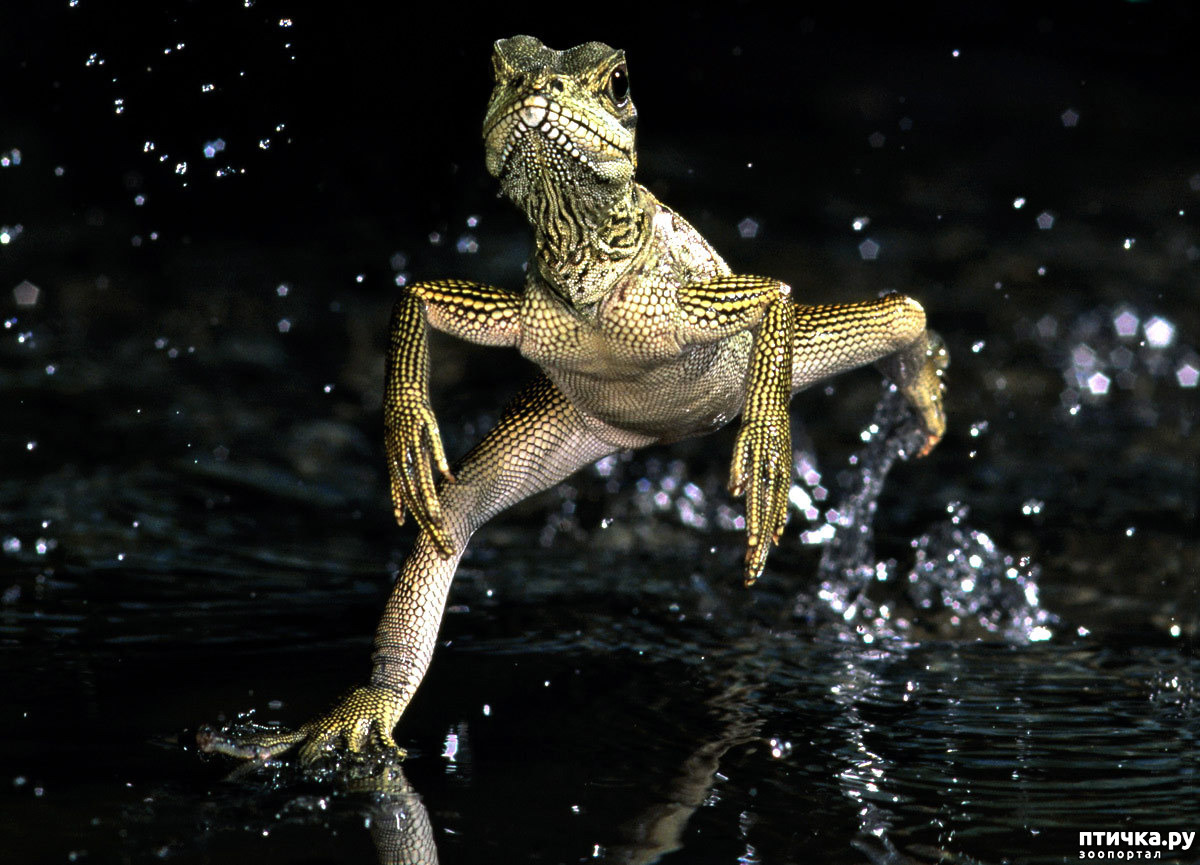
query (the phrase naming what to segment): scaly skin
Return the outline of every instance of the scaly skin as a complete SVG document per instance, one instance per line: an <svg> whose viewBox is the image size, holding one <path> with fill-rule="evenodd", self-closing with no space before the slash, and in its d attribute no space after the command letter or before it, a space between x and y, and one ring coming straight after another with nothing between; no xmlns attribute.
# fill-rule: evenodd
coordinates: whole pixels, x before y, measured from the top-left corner
<svg viewBox="0 0 1200 865"><path fill-rule="evenodd" d="M328 713L293 732L238 741L210 741L211 749L252 757L272 756L300 742L305 762L331 747L395 746L391 733L430 663L451 579L471 533L497 513L614 451L705 434L742 415L730 476L730 492L747 497L746 585L756 581L786 522L792 459L787 403L794 392L838 373L873 362L898 385L925 425L927 454L945 429L941 377L948 358L940 340L927 329L921 304L897 294L855 304L811 306L794 303L789 286L772 278L735 275L699 232L634 181L636 112L629 96L624 53L593 42L559 53L524 35L496 43L493 64L496 82L483 126L488 168L535 229L535 245L521 293L459 280L414 283L404 291L392 317L384 411L389 472L397 521L410 511L422 530L394 588L377 631L370 684L354 690ZM428 325L474 343L516 348L544 371L509 405L497 426L450 472L428 396Z"/></svg>

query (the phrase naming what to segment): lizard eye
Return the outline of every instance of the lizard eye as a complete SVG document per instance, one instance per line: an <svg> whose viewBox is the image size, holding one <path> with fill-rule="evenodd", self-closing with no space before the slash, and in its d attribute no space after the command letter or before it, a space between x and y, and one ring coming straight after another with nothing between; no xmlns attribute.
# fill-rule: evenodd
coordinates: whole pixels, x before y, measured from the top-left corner
<svg viewBox="0 0 1200 865"><path fill-rule="evenodd" d="M611 74L608 85L609 93L614 103L620 108L627 102L629 94L629 81L627 67L623 64L614 69Z"/></svg>

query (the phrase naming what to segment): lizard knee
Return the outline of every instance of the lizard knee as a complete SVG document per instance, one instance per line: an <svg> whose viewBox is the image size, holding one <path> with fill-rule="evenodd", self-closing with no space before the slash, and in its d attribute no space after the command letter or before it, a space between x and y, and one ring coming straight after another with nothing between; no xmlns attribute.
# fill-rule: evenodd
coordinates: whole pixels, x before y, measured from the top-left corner
<svg viewBox="0 0 1200 865"><path fill-rule="evenodd" d="M888 331L895 349L905 348L925 338L926 326L926 315L923 307L916 299L897 293L891 293L884 298L890 302L891 321Z"/></svg>

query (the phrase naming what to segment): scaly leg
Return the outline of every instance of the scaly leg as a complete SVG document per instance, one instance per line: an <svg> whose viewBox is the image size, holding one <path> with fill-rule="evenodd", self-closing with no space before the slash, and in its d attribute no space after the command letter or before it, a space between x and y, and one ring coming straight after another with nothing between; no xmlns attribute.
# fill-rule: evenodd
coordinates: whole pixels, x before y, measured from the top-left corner
<svg viewBox="0 0 1200 865"><path fill-rule="evenodd" d="M755 336L749 368L741 424L734 446L729 488L733 495L746 495L747 547L744 572L745 584L751 586L762 573L771 546L778 543L785 527L792 469L790 421L788 410L794 336L794 306L783 297L767 307Z"/></svg>
<svg viewBox="0 0 1200 865"><path fill-rule="evenodd" d="M340 743L355 752L370 744L397 747L391 733L427 671L433 652L450 584L467 541L477 528L506 508L561 481L575 471L616 450L618 445L602 440L551 382L540 375L507 406L498 424L455 468L456 481L443 483L437 491L449 554L445 555L429 530L423 528L396 582L376 632L370 684L355 689L325 715L307 723L294 732L256 736L235 742L214 739L207 743L207 749L242 757L265 759L303 742L299 758L306 763Z"/></svg>
<svg viewBox="0 0 1200 865"><path fill-rule="evenodd" d="M755 332L740 428L735 443L729 486L733 495L746 495L747 551L745 561L745 583L751 586L761 574L771 545L778 542L786 522L791 475L791 449L788 404L791 394L830 376L874 362L915 408L928 434L919 456L929 452L945 432L942 374L949 360L941 339L925 328L925 314L919 302L895 293L873 301L839 305L813 306L790 303L790 288L777 280L757 276L730 275L679 289L678 301L682 316L678 338L682 344L703 343L753 328Z"/></svg>
<svg viewBox="0 0 1200 865"><path fill-rule="evenodd" d="M761 574L771 545L778 542L786 521L791 472L790 434L787 423L787 402L791 394L818 381L872 362L893 381L916 411L928 434L919 456L927 454L942 437L945 427L942 374L949 361L942 339L926 329L924 309L913 299L894 293L876 300L852 304L819 306L775 303L768 307L759 326L749 371L746 403L735 449L731 490L746 493L748 546L745 564L745 583L750 586ZM790 390L786 382L786 361L781 361L781 345L791 344Z"/></svg>
<svg viewBox="0 0 1200 865"><path fill-rule="evenodd" d="M842 305L814 306L796 305L792 307L795 326L792 378L793 393L821 380L873 362L884 375L895 383L917 413L928 434L920 455L925 455L936 445L946 430L942 376L950 361L943 342L937 334L927 329L924 310L917 301L895 292L876 300Z"/></svg>

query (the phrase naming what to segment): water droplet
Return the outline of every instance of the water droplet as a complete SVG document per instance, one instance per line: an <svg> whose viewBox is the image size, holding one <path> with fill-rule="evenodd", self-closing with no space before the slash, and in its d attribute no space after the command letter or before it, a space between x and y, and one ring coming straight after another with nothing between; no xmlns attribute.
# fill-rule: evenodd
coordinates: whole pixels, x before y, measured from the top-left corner
<svg viewBox="0 0 1200 865"><path fill-rule="evenodd" d="M1037 217L1036 221L1040 230L1048 230L1053 227L1055 220L1055 216L1048 211L1044 211Z"/></svg>
<svg viewBox="0 0 1200 865"><path fill-rule="evenodd" d="M1136 242L1135 238L1130 237L1124 239L1123 244L1123 248L1126 250L1131 250Z"/></svg>
<svg viewBox="0 0 1200 865"><path fill-rule="evenodd" d="M1012 206L1016 209L1021 209L1026 203L1026 199L1023 197L1018 197L1013 200Z"/></svg>
<svg viewBox="0 0 1200 865"><path fill-rule="evenodd" d="M1069 108L1060 115L1060 117L1063 127L1072 128L1076 126L1080 118L1080 114L1073 109Z"/></svg>
<svg viewBox="0 0 1200 865"><path fill-rule="evenodd" d="M464 234L457 239L456 244L456 251L461 254L474 254L478 252L478 243L475 237L469 234Z"/></svg>
<svg viewBox="0 0 1200 865"><path fill-rule="evenodd" d="M1195 388L1200 378L1200 361L1188 361L1178 368L1175 374L1180 387L1189 388Z"/></svg>
<svg viewBox="0 0 1200 865"><path fill-rule="evenodd" d="M34 284L28 280L24 280L13 289L14 299L18 307L31 307L37 304L40 293L40 289Z"/></svg>
<svg viewBox="0 0 1200 865"><path fill-rule="evenodd" d="M1127 308L1120 311L1113 319L1113 325L1118 336L1123 337L1131 337L1136 336L1140 322L1138 317L1135 312Z"/></svg>
<svg viewBox="0 0 1200 865"><path fill-rule="evenodd" d="M752 239L756 238L759 230L759 223L751 217L746 217L738 223L737 227L740 237L747 239Z"/></svg>
<svg viewBox="0 0 1200 865"><path fill-rule="evenodd" d="M284 318L279 320L277 326L279 333L288 333L291 327L291 323L289 319Z"/></svg>
<svg viewBox="0 0 1200 865"><path fill-rule="evenodd" d="M1145 323L1144 332L1147 342L1153 348L1165 348L1172 343L1175 332L1175 326L1170 322L1159 316L1154 316Z"/></svg>
<svg viewBox="0 0 1200 865"><path fill-rule="evenodd" d="M858 249L860 256L863 260L876 260L881 249L880 244L869 238L868 238L858 245Z"/></svg>
<svg viewBox="0 0 1200 865"><path fill-rule="evenodd" d="M854 219L851 224L854 231L860 231L867 227L870 223L870 218L865 216L861 216Z"/></svg>
<svg viewBox="0 0 1200 865"><path fill-rule="evenodd" d="M1070 354L1070 361L1073 365L1089 370L1096 365L1096 354L1091 347L1084 343L1080 343L1074 348Z"/></svg>
<svg viewBox="0 0 1200 865"><path fill-rule="evenodd" d="M205 158L212 159L216 154L224 151L226 147L226 143L223 139L219 138L214 140L206 142L203 147L203 151Z"/></svg>
<svg viewBox="0 0 1200 865"><path fill-rule="evenodd" d="M1112 380L1102 372L1094 372L1086 381L1087 388L1093 395L1100 396L1107 394Z"/></svg>

